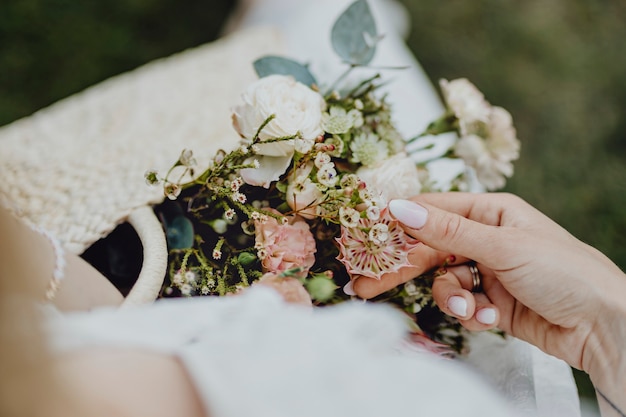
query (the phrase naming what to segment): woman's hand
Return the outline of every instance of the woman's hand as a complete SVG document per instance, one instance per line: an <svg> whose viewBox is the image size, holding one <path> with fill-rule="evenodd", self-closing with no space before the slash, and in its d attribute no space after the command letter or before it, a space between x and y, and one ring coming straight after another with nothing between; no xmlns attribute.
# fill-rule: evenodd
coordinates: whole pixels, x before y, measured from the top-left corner
<svg viewBox="0 0 626 417"><path fill-rule="evenodd" d="M622 372L619 378L626 379L626 363L623 353L626 349L626 278L623 272L600 252L581 242L544 215L517 197L507 194L438 193L421 195L409 200L393 200L389 206L391 213L404 224L406 233L426 244L423 250L436 262L455 254L457 264L447 268L447 272L435 279L432 292L436 302L443 311L458 318L465 327L471 330L481 330L497 327L540 348L546 352L563 359L576 368L584 369L596 379L603 379L620 367ZM356 293L364 297L370 297L413 277L404 273L390 275L379 282L364 278L357 279L353 286ZM476 260L482 279L483 292L473 294L469 266L458 264L468 259Z"/></svg>

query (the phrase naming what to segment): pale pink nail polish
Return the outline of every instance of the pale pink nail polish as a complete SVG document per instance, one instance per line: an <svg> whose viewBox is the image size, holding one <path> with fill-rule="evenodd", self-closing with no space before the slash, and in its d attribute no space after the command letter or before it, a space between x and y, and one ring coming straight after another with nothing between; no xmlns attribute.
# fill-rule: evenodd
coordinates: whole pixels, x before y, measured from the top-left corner
<svg viewBox="0 0 626 417"><path fill-rule="evenodd" d="M459 317L465 317L467 314L467 304L466 300L462 297L458 296L452 296L448 301L448 307L452 313Z"/></svg>
<svg viewBox="0 0 626 417"><path fill-rule="evenodd" d="M488 325L494 324L496 320L496 313L495 309L491 308L484 308L480 310L476 313L476 317L477 321L483 324Z"/></svg>
<svg viewBox="0 0 626 417"><path fill-rule="evenodd" d="M402 223L413 229L421 229L425 224L427 219L428 211L420 205L411 201L395 199L391 201L388 205L390 211L393 216Z"/></svg>

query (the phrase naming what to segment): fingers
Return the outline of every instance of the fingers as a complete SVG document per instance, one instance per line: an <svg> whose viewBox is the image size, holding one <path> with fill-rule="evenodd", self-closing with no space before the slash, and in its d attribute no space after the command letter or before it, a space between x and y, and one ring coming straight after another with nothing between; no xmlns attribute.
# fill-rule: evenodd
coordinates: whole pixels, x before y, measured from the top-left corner
<svg viewBox="0 0 626 417"><path fill-rule="evenodd" d="M413 266L400 269L398 272L385 274L380 280L364 277L353 278L352 287L354 292L360 297L366 299L372 298L408 281L428 271L446 264L451 265L460 264L468 260L465 258L455 257L443 252L435 250L425 245L420 244L409 253L408 260Z"/></svg>
<svg viewBox="0 0 626 417"><path fill-rule="evenodd" d="M426 204L421 205L408 200L392 200L388 206L391 213L394 217L404 224L406 233L423 242L434 249L449 253L460 254L476 261L493 267L503 257L502 251L507 249L511 240L495 227L490 225L486 225L466 218L467 212L463 215L443 210L434 206ZM470 210L471 206L466 204L462 211ZM516 229L508 229L513 234Z"/></svg>
<svg viewBox="0 0 626 417"><path fill-rule="evenodd" d="M506 193L471 193L451 192L449 193L426 193L415 196L411 200L420 204L425 203L481 223L494 226L507 225L511 222L515 222L520 220L537 221L539 217L546 217L520 198L512 194Z"/></svg>
<svg viewBox="0 0 626 417"><path fill-rule="evenodd" d="M449 267L446 273L436 278L433 285L433 296L438 306L443 312L459 319L460 323L469 330L474 331L479 331L494 328L498 325L500 316L499 310L484 293L474 293L470 292L472 285L471 274L467 265L462 265L455 267Z"/></svg>

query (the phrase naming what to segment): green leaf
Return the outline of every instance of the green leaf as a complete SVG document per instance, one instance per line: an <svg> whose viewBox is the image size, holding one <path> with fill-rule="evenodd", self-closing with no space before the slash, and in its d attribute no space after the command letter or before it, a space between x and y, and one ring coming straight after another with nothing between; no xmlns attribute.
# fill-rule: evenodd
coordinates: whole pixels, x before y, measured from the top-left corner
<svg viewBox="0 0 626 417"><path fill-rule="evenodd" d="M332 44L335 51L345 62L354 65L367 65L373 58L375 53L378 37L375 22L366 0L357 0L349 6L347 10L339 17L332 28L331 37Z"/></svg>
<svg viewBox="0 0 626 417"><path fill-rule="evenodd" d="M294 77L299 82L308 86L316 85L316 81L314 77L309 71L307 67L297 62L290 59L278 56L265 56L254 61L253 66L258 76L262 78L273 74L290 75Z"/></svg>
<svg viewBox="0 0 626 417"><path fill-rule="evenodd" d="M169 249L183 249L192 248L194 241L194 230L192 222L186 216L176 216L166 228L166 236Z"/></svg>

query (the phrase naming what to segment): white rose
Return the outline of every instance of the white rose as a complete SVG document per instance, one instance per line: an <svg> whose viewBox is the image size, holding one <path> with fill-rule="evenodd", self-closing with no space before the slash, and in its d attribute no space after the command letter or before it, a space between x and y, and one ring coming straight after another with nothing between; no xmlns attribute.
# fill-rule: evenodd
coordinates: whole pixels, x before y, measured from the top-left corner
<svg viewBox="0 0 626 417"><path fill-rule="evenodd" d="M313 167L313 163L309 163L297 169L293 179L289 182L286 193L286 201L290 208L295 211L301 216L308 219L312 219L317 214L316 205L323 200L323 194L314 182L308 177L311 172Z"/></svg>
<svg viewBox="0 0 626 417"><path fill-rule="evenodd" d="M319 135L324 134L321 127L322 113L325 107L325 102L322 96L308 87L296 81L293 77L282 75L272 75L260 79L251 85L242 96L244 104L237 106L233 109L233 124L238 133L247 140L252 140L263 122L272 114L276 117L262 130L259 136L261 141L288 136L294 136L299 132L303 140L312 144ZM292 157L295 145L293 140L289 140L263 144L259 144L259 155Z"/></svg>
<svg viewBox="0 0 626 417"><path fill-rule="evenodd" d="M258 136L261 142L276 138L300 135L299 139L255 144L255 150L260 167L241 170L241 175L247 184L269 188L271 182L278 180L289 166L295 150L303 153L310 151L317 137L323 133L321 126L322 113L325 107L325 102L322 96L289 76L279 75L272 75L260 79L251 85L242 96L244 104L237 106L233 109L233 124L237 132L250 143L253 139L259 128L269 116L276 115L263 129Z"/></svg>
<svg viewBox="0 0 626 417"><path fill-rule="evenodd" d="M406 198L418 194L421 190L421 184L419 178L419 172L414 162L405 153L399 153L385 160L373 167L363 167L359 168L356 174L366 183L367 188L381 194L388 201L397 198Z"/></svg>

